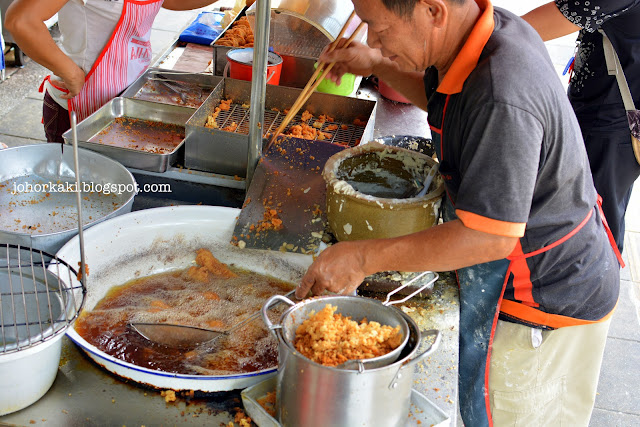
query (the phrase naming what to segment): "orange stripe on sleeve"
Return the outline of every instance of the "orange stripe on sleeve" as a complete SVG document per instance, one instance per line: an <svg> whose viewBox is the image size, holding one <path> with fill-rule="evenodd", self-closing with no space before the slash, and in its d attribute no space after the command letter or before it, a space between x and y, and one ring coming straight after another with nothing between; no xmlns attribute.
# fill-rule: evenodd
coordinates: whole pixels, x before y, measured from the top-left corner
<svg viewBox="0 0 640 427"><path fill-rule="evenodd" d="M467 211L457 209L456 214L466 227L475 230L485 232L491 234L512 237L523 237L525 231L526 223L516 223L497 220L486 217Z"/></svg>

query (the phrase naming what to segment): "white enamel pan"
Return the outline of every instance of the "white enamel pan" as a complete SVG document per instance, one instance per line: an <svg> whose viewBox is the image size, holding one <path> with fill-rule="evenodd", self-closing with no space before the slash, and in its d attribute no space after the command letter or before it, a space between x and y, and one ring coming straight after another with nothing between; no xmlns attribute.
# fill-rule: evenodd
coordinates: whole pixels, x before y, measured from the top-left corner
<svg viewBox="0 0 640 427"><path fill-rule="evenodd" d="M231 208L208 206L176 206L137 211L108 220L89 229L84 234L85 254L89 272L87 279L87 295L84 310L91 310L104 297L111 287L123 284L132 279L176 269L182 269L194 264L195 250L204 247L210 249L218 259L225 263L231 263L248 270L268 275L297 284L312 261L311 256L282 252L241 249L229 244L239 211ZM206 392L224 391L244 388L257 383L276 373L276 368L245 374L214 376L173 374L139 367L108 355L83 339L72 326L66 334L98 364L118 376L157 388L179 390L196 390ZM77 265L80 259L78 238L76 236L61 248L57 256L72 265Z"/></svg>

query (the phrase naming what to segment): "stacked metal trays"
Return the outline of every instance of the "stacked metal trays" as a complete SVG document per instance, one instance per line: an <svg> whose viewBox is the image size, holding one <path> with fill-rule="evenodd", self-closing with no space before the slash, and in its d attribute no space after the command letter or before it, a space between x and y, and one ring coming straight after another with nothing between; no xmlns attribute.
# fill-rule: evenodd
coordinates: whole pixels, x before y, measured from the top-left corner
<svg viewBox="0 0 640 427"><path fill-rule="evenodd" d="M137 99L142 95L142 91L146 83L157 74L163 75L175 81L198 85L203 91L202 96L204 100L223 79L212 75L195 73L184 73L158 68L149 68L119 97L115 98L78 124L77 129L79 146L101 153L121 163L127 167L155 172L165 172L170 166L183 162L184 140L171 151L164 153L157 153L108 145L89 141L114 122L116 118L123 117L177 125L183 127L197 108L182 106L173 103L155 102ZM66 143L71 144L71 130L62 135Z"/></svg>
<svg viewBox="0 0 640 427"><path fill-rule="evenodd" d="M77 128L79 146L101 153L131 168L161 173L178 164L192 169L224 175L244 177L246 173L249 141L249 104L251 96L251 82L219 77L211 75L175 72L153 67L146 72L124 92L122 97L115 98L80 123ZM308 110L316 117L322 114L334 117L336 121L332 123L326 122L322 129L331 124L339 124L339 130L329 132L333 135L330 142L346 146L354 146L373 137L376 101L366 100L319 93L314 93L300 111ZM170 152L158 153L109 145L91 141L120 117L185 126L185 140ZM189 83L196 83L210 93L198 109L175 105L135 99L153 73L170 74L172 79ZM302 89L268 85L266 89L264 127L265 132L274 131L285 117L280 112L292 107ZM223 99L233 99L233 109L218 116L219 130L205 127L207 119ZM239 124L234 132L220 130L233 121ZM67 131L63 136L66 143L71 144L71 132ZM298 114L291 124L301 123L301 118ZM356 119L361 120L364 125L353 125Z"/></svg>
<svg viewBox="0 0 640 427"><path fill-rule="evenodd" d="M217 86L207 99L186 124L185 159L185 166L189 168L233 176L245 176L247 166L247 154L249 143L249 118L251 91L251 82L225 78L223 82ZM330 124L338 125L338 130L328 131L333 135L327 142L348 146L356 146L362 141L366 142L373 138L376 102L367 100L320 93L314 93L292 121L290 126L302 122L301 115L306 109L316 118L320 115L328 115L336 119L333 123L326 121L320 130L324 130ZM285 116L284 111L292 106L300 93L301 89L279 86L267 85L266 90L264 124L262 128L264 133L274 132ZM223 99L232 99L231 110L219 112L217 119L218 129L205 127L208 118ZM220 130L235 121L238 125L234 132ZM356 118L366 124L362 126L353 125Z"/></svg>

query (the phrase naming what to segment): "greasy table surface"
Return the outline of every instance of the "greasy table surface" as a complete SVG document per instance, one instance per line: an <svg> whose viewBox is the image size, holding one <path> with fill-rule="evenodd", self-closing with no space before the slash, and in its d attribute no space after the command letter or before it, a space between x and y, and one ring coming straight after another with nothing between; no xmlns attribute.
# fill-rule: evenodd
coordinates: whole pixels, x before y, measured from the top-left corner
<svg viewBox="0 0 640 427"><path fill-rule="evenodd" d="M237 407L242 407L239 391L210 394L192 399L178 396L175 402L166 402L160 391L146 388L133 383L128 383L109 373L92 361L68 338L64 336L61 361L56 379L52 387L39 401L20 411L0 418L0 425L101 426L149 426L166 425L213 426L226 425L233 420ZM416 321L422 330L435 328L442 332L442 340L439 348L424 361L417 364L414 376L414 389L424 394L434 403L449 414L453 424L456 420L458 337L458 316L457 287L452 275L444 274L436 284L433 292L428 298L415 298L400 307Z"/></svg>

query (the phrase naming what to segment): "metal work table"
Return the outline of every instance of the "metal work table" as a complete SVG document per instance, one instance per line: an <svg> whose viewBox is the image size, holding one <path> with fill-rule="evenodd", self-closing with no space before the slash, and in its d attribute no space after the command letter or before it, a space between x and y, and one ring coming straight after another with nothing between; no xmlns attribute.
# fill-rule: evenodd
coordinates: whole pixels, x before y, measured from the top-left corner
<svg viewBox="0 0 640 427"><path fill-rule="evenodd" d="M63 337L62 356L56 380L50 390L36 403L20 411L0 418L0 425L103 426L205 425L210 426L226 425L233 420L237 407L242 407L239 391L210 394L192 398L180 397L174 402L167 403L158 390L146 389L137 384L129 384L104 370L87 357L68 338ZM449 415L452 427L457 422L458 330L459 311L457 287L453 274L444 273L436 284L432 295L424 298L415 298L401 308L415 319L422 330L439 329L443 335L439 349L415 368L414 387ZM244 198L244 181L235 178L171 167L167 173L156 173L132 170L138 183L170 183L172 193L147 194L139 193L134 204L136 210L172 204L205 204L240 207ZM389 135L412 135L426 137L430 136L425 113L414 106L396 103L381 98L375 89L366 84L358 93L359 97L379 100L375 120L374 138Z"/></svg>

